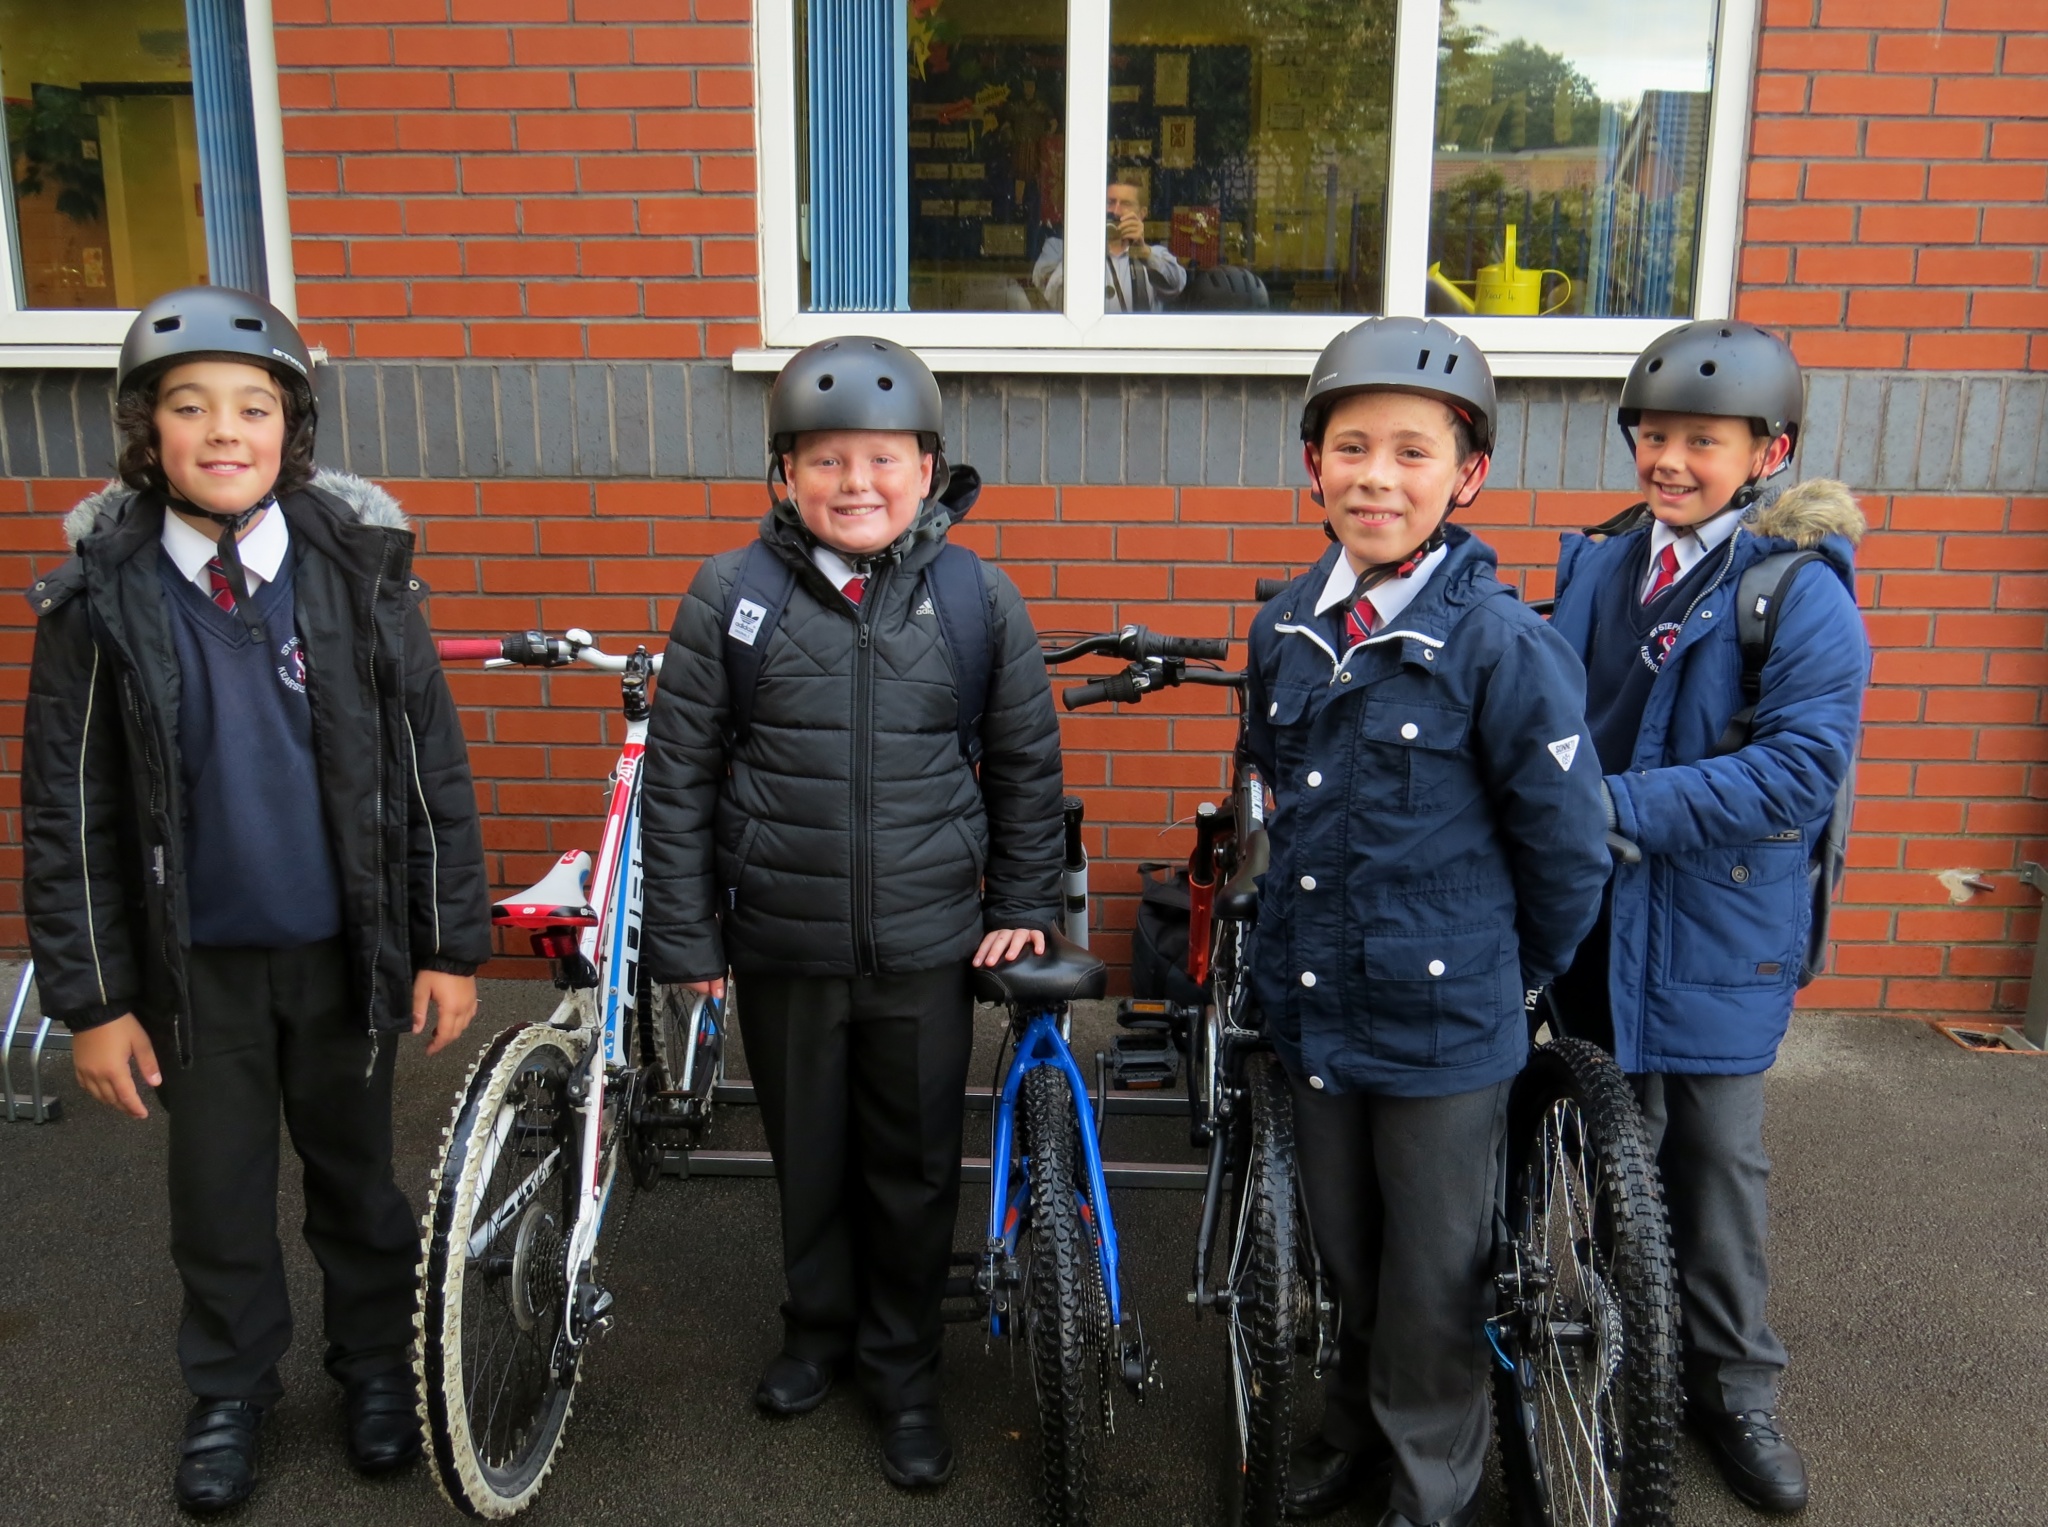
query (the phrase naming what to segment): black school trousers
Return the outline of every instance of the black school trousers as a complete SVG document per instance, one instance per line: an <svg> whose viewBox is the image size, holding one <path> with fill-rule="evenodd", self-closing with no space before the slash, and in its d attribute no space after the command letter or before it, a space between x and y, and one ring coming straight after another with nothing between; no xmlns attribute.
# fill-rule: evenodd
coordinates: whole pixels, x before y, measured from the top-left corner
<svg viewBox="0 0 2048 1527"><path fill-rule="evenodd" d="M972 1041L972 1007L965 961L929 971L855 978L794 977L763 971L736 972L738 1011L748 1064L778 1176L787 1295L783 1307L785 1353L828 1367L852 1358L862 1387L885 1413L938 1403L943 1300L958 1205L965 1086Z"/></svg>
<svg viewBox="0 0 2048 1527"><path fill-rule="evenodd" d="M185 1380L196 1397L272 1402L284 1392L276 1369L293 1335L277 1213L281 1113L303 1168L304 1234L324 1277L323 1319L328 1372L344 1385L405 1364L412 1333L419 1241L415 1212L393 1179L391 1105L396 1036L386 1035L375 1048L353 1001L346 950L339 939L288 950L193 948L187 960L194 1056L182 1069L167 1055L157 1095L169 1113L172 1255L185 1289L177 1349Z"/></svg>

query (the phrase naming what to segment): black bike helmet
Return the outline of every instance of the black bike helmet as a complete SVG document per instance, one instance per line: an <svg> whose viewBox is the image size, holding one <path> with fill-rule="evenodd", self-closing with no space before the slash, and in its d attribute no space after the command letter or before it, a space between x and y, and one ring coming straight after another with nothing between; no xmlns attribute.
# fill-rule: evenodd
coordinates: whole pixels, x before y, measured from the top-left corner
<svg viewBox="0 0 2048 1527"><path fill-rule="evenodd" d="M1790 348L1780 337L1749 323L1732 320L1704 320L1682 325L1662 335L1641 353L1623 386L1616 420L1633 450L1633 433L1644 411L1748 418L1757 433L1770 440L1786 434L1795 447L1803 410L1802 375Z"/></svg>
<svg viewBox="0 0 2048 1527"><path fill-rule="evenodd" d="M950 474L944 453L942 400L934 374L914 352L894 342L870 336L846 336L817 342L796 353L777 376L769 400L770 500L776 499L773 485L784 479L782 460L800 434L836 430L865 430L913 433L935 458L928 504L944 495Z"/></svg>
<svg viewBox="0 0 2048 1527"><path fill-rule="evenodd" d="M1380 317L1368 319L1335 338L1317 359L1305 397L1301 418L1301 438L1318 444L1331 403L1348 394L1376 390L1396 391L1437 398L1467 419L1476 452L1489 455L1496 438L1497 405L1494 381L1483 351L1470 339L1437 320L1417 317Z"/></svg>
<svg viewBox="0 0 2048 1527"><path fill-rule="evenodd" d="M246 292L217 286L198 286L171 291L142 308L124 340L118 363L116 392L123 395L149 385L168 364L205 357L245 359L267 368L295 390L304 415L312 413L311 355L294 324L269 302Z"/></svg>

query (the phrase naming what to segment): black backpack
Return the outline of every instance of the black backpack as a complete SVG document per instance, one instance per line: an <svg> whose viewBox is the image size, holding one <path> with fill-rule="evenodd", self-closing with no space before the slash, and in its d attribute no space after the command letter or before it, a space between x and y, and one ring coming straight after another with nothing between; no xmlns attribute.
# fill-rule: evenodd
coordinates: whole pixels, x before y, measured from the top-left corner
<svg viewBox="0 0 2048 1527"><path fill-rule="evenodd" d="M1736 613L1741 654L1743 707L1731 718L1715 749L1716 757L1736 751L1751 741L1764 668L1773 644L1780 607L1799 571L1808 563L1826 560L1811 550L1768 554L1744 572L1738 583ZM1807 868L1813 916L1797 982L1802 989L1824 971L1829 953L1829 925L1832 902L1840 889L1846 867L1846 852L1854 801L1854 757L1837 791L1826 830L1814 847Z"/></svg>
<svg viewBox="0 0 2048 1527"><path fill-rule="evenodd" d="M982 755L981 729L995 654L986 591L979 558L967 548L948 543L925 569L921 579L953 661L957 689L959 742L963 756L977 767ZM756 691L766 647L795 587L796 575L786 561L759 539L750 544L724 609L724 654L729 696L728 744L738 744L749 735Z"/></svg>

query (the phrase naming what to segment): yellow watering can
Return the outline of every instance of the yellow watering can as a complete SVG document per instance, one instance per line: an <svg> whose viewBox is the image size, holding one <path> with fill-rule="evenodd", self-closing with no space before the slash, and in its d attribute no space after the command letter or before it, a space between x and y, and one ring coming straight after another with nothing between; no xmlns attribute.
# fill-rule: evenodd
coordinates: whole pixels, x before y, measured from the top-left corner
<svg viewBox="0 0 2048 1527"><path fill-rule="evenodd" d="M1521 269L1516 263L1517 225L1510 223L1505 226L1504 255L1501 262L1480 267L1473 282L1457 282L1441 274L1440 262L1432 263L1427 272L1430 283L1465 312L1487 315L1540 316L1556 312L1568 304L1574 288L1570 276L1558 269ZM1545 275L1554 275L1563 282L1563 292L1550 307L1541 306L1542 281ZM1474 288L1475 296L1462 289L1467 286Z"/></svg>

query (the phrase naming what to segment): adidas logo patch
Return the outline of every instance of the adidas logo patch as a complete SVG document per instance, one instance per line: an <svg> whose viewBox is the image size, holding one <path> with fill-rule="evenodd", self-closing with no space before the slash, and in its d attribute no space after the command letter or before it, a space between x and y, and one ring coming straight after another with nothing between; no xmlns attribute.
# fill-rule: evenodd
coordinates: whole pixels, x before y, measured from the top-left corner
<svg viewBox="0 0 2048 1527"><path fill-rule="evenodd" d="M927 595L912 612L914 616L927 616L935 613L931 598Z"/></svg>

